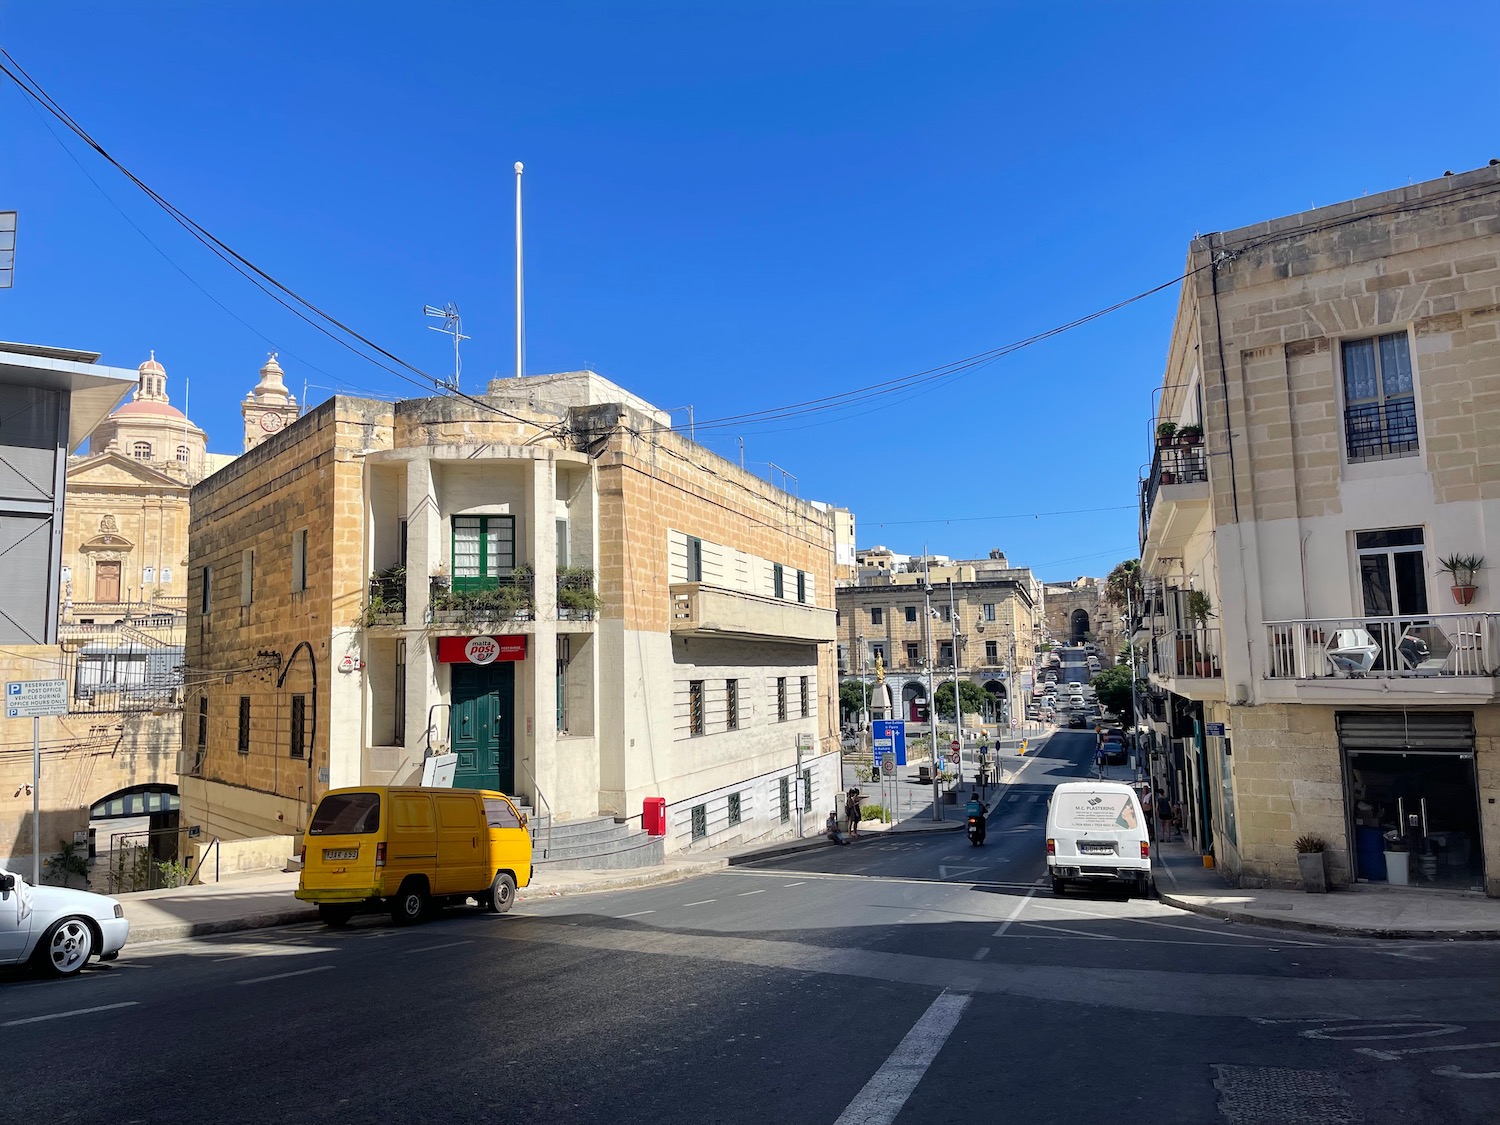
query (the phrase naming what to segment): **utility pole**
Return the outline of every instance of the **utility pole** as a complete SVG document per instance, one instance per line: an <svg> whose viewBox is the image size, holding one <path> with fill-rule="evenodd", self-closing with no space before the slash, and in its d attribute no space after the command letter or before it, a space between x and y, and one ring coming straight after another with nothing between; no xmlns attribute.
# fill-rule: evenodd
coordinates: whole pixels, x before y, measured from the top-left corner
<svg viewBox="0 0 1500 1125"><path fill-rule="evenodd" d="M934 662L931 632L932 609L931 602L931 588L924 546L924 611L923 620L925 653L926 653L930 732L933 755L933 821L944 820L941 806L940 759L934 677Z"/></svg>
<svg viewBox="0 0 1500 1125"><path fill-rule="evenodd" d="M955 710L955 738L960 747L957 765L957 780L961 790L963 779L962 763L963 737L961 701L959 689L959 666L960 662L959 649L960 636L959 619L956 603L954 578L951 574L949 580L950 614L952 626L953 678Z"/></svg>

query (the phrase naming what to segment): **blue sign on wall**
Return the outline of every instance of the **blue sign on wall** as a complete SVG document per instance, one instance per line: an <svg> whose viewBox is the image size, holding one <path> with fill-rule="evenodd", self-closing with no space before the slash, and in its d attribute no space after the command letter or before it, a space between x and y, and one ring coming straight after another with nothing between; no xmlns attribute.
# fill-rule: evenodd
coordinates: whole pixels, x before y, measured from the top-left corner
<svg viewBox="0 0 1500 1125"><path fill-rule="evenodd" d="M1206 724L1205 732L1207 737L1225 737L1225 723L1210 722Z"/></svg>
<svg viewBox="0 0 1500 1125"><path fill-rule="evenodd" d="M884 754L892 752L896 755L896 763L903 766L907 764L904 720L874 720L872 724L872 736L875 764L879 765Z"/></svg>

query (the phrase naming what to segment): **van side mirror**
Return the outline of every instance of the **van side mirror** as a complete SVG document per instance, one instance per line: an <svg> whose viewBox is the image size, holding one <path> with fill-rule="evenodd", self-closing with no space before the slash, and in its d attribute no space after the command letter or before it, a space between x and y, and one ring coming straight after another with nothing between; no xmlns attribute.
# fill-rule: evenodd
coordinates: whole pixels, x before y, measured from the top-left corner
<svg viewBox="0 0 1500 1125"><path fill-rule="evenodd" d="M15 887L15 876L11 874L7 873L0 876L0 893L8 893L14 891Z"/></svg>

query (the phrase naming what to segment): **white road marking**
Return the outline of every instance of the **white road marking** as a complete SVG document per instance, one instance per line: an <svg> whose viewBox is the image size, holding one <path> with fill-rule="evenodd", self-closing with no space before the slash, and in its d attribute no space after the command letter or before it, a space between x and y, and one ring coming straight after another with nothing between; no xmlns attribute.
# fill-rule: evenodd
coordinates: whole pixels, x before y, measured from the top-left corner
<svg viewBox="0 0 1500 1125"><path fill-rule="evenodd" d="M616 916L620 918L629 918L647 915L656 912L653 910L644 910Z"/></svg>
<svg viewBox="0 0 1500 1125"><path fill-rule="evenodd" d="M835 1125L889 1125L894 1121L955 1027L971 999L969 995L943 991L836 1120Z"/></svg>
<svg viewBox="0 0 1500 1125"><path fill-rule="evenodd" d="M90 1007L45 1015L6 1021L0 1026L9 1027L35 1023L133 1006L137 1006L138 1002L130 1001Z"/></svg>
<svg viewBox="0 0 1500 1125"><path fill-rule="evenodd" d="M1355 1048L1355 1052L1388 1061L1394 1061L1402 1056L1429 1053L1487 1049L1500 1047L1500 1042L1471 1044L1449 1044L1410 1048L1397 1048L1388 1050L1372 1048Z"/></svg>
<svg viewBox="0 0 1500 1125"><path fill-rule="evenodd" d="M1464 1071L1455 1064L1433 1069L1434 1074L1446 1077L1470 1079L1500 1079L1500 1071L1492 1072L1468 1072Z"/></svg>
<svg viewBox="0 0 1500 1125"><path fill-rule="evenodd" d="M1273 942L1254 935L1241 935L1222 930L1205 928L1137 917L1078 910L1048 902L1046 908L1066 915L1140 924L1209 935L1223 939L1232 939L1242 942L1256 942L1268 948ZM1318 948L1326 948L1326 943L1302 941L1288 938L1278 938L1273 940L1276 948L1291 946Z"/></svg>
<svg viewBox="0 0 1500 1125"><path fill-rule="evenodd" d="M789 888L798 886L805 885L805 881L796 882L785 884L784 886Z"/></svg>
<svg viewBox="0 0 1500 1125"><path fill-rule="evenodd" d="M763 888L751 891L737 893L737 897L746 897L751 895L755 895L763 893L767 891Z"/></svg>
<svg viewBox="0 0 1500 1125"><path fill-rule="evenodd" d="M240 985L259 983L310 974L335 968L326 964L310 968L283 973L245 979L235 982Z"/></svg>
<svg viewBox="0 0 1500 1125"><path fill-rule="evenodd" d="M1462 1025L1421 1021L1411 1022L1387 1022L1365 1023L1352 1027L1314 1028L1299 1032L1300 1037L1339 1041L1401 1040L1433 1037L1452 1034L1465 1030ZM1367 1033L1382 1028L1398 1029L1394 1032Z"/></svg>
<svg viewBox="0 0 1500 1125"><path fill-rule="evenodd" d="M990 951L990 947L981 947L974 955L973 960L982 960L986 958Z"/></svg>
<svg viewBox="0 0 1500 1125"><path fill-rule="evenodd" d="M941 879L945 880L973 872L985 870L985 868L979 866L957 867L950 867L940 864L938 869Z"/></svg>
<svg viewBox="0 0 1500 1125"><path fill-rule="evenodd" d="M241 959L292 956L317 953L330 953L335 951L331 948L309 947L291 947L285 944L276 944L266 948L257 948L229 956L213 959L211 963L222 963Z"/></svg>
<svg viewBox="0 0 1500 1125"><path fill-rule="evenodd" d="M1019 917L1038 890L1034 886L1017 904L1005 921L995 932L993 936L1002 937L1010 927Z"/></svg>
<svg viewBox="0 0 1500 1125"><path fill-rule="evenodd" d="M404 951L407 954L412 954L428 952L460 946L474 943L472 939L465 940L455 941L428 946Z"/></svg>
<svg viewBox="0 0 1500 1125"><path fill-rule="evenodd" d="M685 907L689 907L708 904L715 902L717 899L712 898L705 900L700 900L693 902L682 904Z"/></svg>
<svg viewBox="0 0 1500 1125"><path fill-rule="evenodd" d="M1118 941L1122 939L1108 935L1090 933L1086 931L1034 922L1022 922L1020 924L1028 927L1081 937L1091 940L1112 941ZM1163 941L1167 939L1157 939Z"/></svg>

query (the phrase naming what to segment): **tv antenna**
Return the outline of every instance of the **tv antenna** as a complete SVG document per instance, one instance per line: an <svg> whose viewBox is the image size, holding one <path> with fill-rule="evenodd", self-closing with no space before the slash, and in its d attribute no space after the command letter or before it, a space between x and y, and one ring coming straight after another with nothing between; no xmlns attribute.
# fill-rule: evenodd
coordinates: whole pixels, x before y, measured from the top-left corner
<svg viewBox="0 0 1500 1125"><path fill-rule="evenodd" d="M452 382L442 384L455 391L459 390L461 368L460 341L472 338L461 332L461 319L457 305L449 301L441 308L430 305L424 305L424 315L431 318L439 318L443 321L442 326L430 325L428 329L449 335L453 338L454 360L454 371Z"/></svg>

